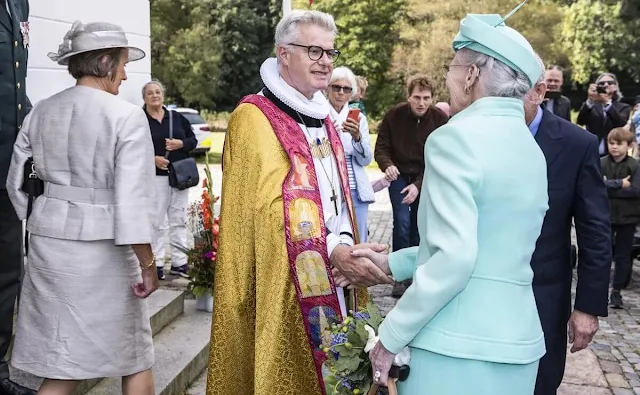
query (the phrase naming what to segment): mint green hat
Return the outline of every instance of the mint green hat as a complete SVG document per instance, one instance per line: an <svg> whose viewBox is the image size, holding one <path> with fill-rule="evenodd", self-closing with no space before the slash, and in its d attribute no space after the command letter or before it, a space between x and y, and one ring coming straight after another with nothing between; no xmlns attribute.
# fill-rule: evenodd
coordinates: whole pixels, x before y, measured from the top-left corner
<svg viewBox="0 0 640 395"><path fill-rule="evenodd" d="M506 26L504 22L522 7L527 2L524 0L503 18L497 14L468 14L460 23L460 30L453 41L453 48L455 52L465 48L490 56L505 63L510 67L525 74L530 81L530 87L533 87L541 75L542 71L534 50L524 36L512 28Z"/></svg>

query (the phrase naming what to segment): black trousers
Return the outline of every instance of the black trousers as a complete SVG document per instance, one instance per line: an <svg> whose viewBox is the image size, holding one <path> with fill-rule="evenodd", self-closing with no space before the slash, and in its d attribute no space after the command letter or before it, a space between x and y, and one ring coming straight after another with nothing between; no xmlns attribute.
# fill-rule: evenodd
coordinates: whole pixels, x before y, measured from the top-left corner
<svg viewBox="0 0 640 395"><path fill-rule="evenodd" d="M8 351L12 336L14 307L19 290L22 267L22 223L19 221L5 189L0 189L0 379L9 378L9 372L8 363L3 359Z"/></svg>
<svg viewBox="0 0 640 395"><path fill-rule="evenodd" d="M546 353L540 361L534 395L556 395L563 378L565 369L567 346L567 325L571 311L571 279L569 278L564 282L549 284L534 284L533 289L545 338Z"/></svg>
<svg viewBox="0 0 640 395"><path fill-rule="evenodd" d="M611 224L612 235L613 251L615 265L612 286L613 290L621 291L632 269L632 262L631 253L635 234L636 224L629 224L619 225Z"/></svg>

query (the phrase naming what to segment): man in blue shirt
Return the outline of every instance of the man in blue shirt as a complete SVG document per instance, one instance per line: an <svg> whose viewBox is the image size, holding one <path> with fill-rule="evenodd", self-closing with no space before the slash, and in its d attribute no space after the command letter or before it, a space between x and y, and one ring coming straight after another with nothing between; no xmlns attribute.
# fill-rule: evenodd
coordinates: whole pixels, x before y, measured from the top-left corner
<svg viewBox="0 0 640 395"><path fill-rule="evenodd" d="M569 340L573 345L570 352L576 352L586 348L599 328L598 317L606 317L608 313L608 291L611 262L610 222L608 197L601 173L597 137L581 128L551 113L542 106L546 90L546 85L542 77L525 100L525 117L530 130L544 154L547 162L549 206L531 263L534 273L533 288L545 337L546 353L540 362L535 395L555 395L564 375L567 343L567 326L569 333ZM578 280L573 311L571 305L572 266L571 261L571 237L572 219L575 224L579 248Z"/></svg>

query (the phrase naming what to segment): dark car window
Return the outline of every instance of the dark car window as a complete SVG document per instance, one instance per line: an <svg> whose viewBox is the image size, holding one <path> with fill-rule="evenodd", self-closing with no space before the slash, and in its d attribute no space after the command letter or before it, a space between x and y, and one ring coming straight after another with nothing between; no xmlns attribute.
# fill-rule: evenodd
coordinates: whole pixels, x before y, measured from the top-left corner
<svg viewBox="0 0 640 395"><path fill-rule="evenodd" d="M181 113L190 123L191 124L206 124L206 123L202 117L198 114L192 113Z"/></svg>

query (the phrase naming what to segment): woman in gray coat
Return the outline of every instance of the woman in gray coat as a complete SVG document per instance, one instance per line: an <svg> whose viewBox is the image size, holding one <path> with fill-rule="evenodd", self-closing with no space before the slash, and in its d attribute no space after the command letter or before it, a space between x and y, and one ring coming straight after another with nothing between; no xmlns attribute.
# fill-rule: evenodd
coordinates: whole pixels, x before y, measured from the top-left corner
<svg viewBox="0 0 640 395"><path fill-rule="evenodd" d="M122 376L124 394L147 395L155 394L151 369L154 362L152 336L145 298L158 288L158 282L151 245L154 232L153 200L154 186L153 148L146 116L140 108L117 97L121 82L127 79L125 68L127 62L142 59L144 52L129 45L121 27L105 23L83 24L77 21L66 35L58 53L48 54L51 59L68 67L69 72L78 81L76 85L38 103L27 117L16 141L6 188L20 220L27 217L27 195L21 191L25 162L32 156L37 175L44 183L44 193L35 200L26 228L31 235L25 276L21 293L14 349L11 362L14 367L45 379L38 393L44 395L72 394L80 380L104 377Z"/></svg>

